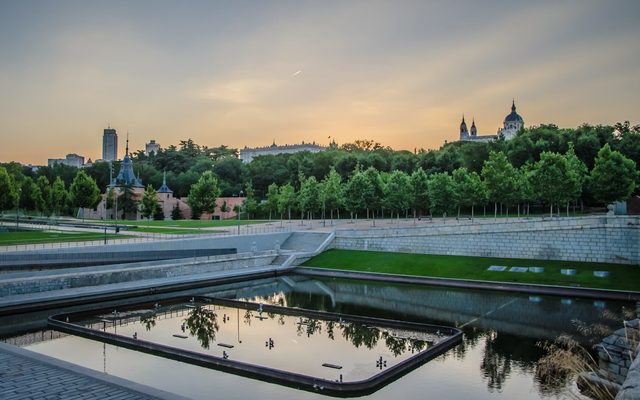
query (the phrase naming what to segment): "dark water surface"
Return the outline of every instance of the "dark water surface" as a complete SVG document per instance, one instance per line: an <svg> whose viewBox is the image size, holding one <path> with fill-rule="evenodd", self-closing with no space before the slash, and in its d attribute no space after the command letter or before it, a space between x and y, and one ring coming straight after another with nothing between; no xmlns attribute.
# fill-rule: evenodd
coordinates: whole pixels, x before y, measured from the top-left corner
<svg viewBox="0 0 640 400"><path fill-rule="evenodd" d="M545 296L534 296L488 291L452 289L324 278L314 279L293 275L283 277L180 292L193 295L199 294L332 312L458 327L465 333L463 343L365 398L388 399L399 396L405 399L532 399L566 398L561 388L544 386L536 379L536 361L543 355L536 343L565 333L574 334L575 330L572 320L580 320L586 323L611 323L600 318L604 309L619 314L623 306L634 307L632 303L601 301ZM164 390L199 399L219 398L230 399L294 399L327 398L321 395L212 370L48 330L43 325L45 317L55 311L0 319L1 334L7 342L23 346L28 349ZM260 350L265 361L278 350L295 368L306 369L310 359L316 361L326 357L326 347L312 341L305 344L305 352L296 352L294 347L306 338L307 325L298 333L295 320L284 321L291 329L284 343L279 342L267 352ZM249 330L238 311L229 310L229 322L217 321L224 342L239 342L252 336L263 346L271 331ZM358 352L349 365L371 370L377 357ZM169 331L180 334L180 318L158 324L166 328L155 329L167 340ZM152 335L153 330L145 330L144 321L125 328L144 335ZM390 347L376 343L368 350L389 356ZM328 338L327 325L321 327L323 341ZM278 329L278 319L273 318L269 330ZM154 296L143 300L161 302L163 296ZM262 322L251 316L251 325ZM222 348L211 345L216 352L223 352Z"/></svg>

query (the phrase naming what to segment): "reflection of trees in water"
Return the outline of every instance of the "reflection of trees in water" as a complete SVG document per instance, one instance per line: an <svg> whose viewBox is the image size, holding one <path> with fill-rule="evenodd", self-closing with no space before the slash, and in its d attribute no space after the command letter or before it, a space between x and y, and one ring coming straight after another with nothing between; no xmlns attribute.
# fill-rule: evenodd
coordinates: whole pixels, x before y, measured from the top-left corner
<svg viewBox="0 0 640 400"><path fill-rule="evenodd" d="M458 360L462 360L464 359L468 349L472 349L479 343L480 339L486 335L486 332L479 329L475 327L469 325L461 329L464 335L463 339L459 345L455 346L452 350L451 354L453 354L454 358Z"/></svg>
<svg viewBox="0 0 640 400"><path fill-rule="evenodd" d="M333 321L327 321L326 324L326 329L328 336L330 340L335 340L334 333L335 322Z"/></svg>
<svg viewBox="0 0 640 400"><path fill-rule="evenodd" d="M216 313L210 310L200 306L198 306L190 311L188 316L185 320L185 325L189 330L190 334L196 336L201 345L205 349L209 349L211 340L215 340L216 333L219 329Z"/></svg>
<svg viewBox="0 0 640 400"><path fill-rule="evenodd" d="M321 334L322 328L322 324L319 320L310 318L303 320L301 316L298 323L297 321L296 325L297 335L300 336L304 333L309 337L317 332Z"/></svg>
<svg viewBox="0 0 640 400"><path fill-rule="evenodd" d="M380 337L380 332L377 328L369 327L359 323L347 323L343 325L342 332L343 337L348 340L357 348L363 345L368 349L372 349L377 343Z"/></svg>
<svg viewBox="0 0 640 400"><path fill-rule="evenodd" d="M140 316L140 323L144 325L147 331L150 331L156 324L156 320L157 316L155 312L153 312Z"/></svg>
<svg viewBox="0 0 640 400"><path fill-rule="evenodd" d="M498 336L498 332L491 332L485 339L485 346L480 367L483 373L483 375L487 380L487 385L490 390L496 389L501 391L505 382L511 371L511 359L501 354L495 350L495 340Z"/></svg>
<svg viewBox="0 0 640 400"><path fill-rule="evenodd" d="M387 331L382 333L382 337L384 338L386 346L392 353L396 357L410 350L412 353L421 351L428 345L425 341L417 339L410 338L406 338L395 336L391 333Z"/></svg>

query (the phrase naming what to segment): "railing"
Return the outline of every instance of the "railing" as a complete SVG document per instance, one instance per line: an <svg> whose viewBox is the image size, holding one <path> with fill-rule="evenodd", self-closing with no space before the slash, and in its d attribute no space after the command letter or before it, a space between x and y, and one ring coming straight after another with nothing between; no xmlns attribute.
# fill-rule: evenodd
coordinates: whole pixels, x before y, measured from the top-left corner
<svg viewBox="0 0 640 400"><path fill-rule="evenodd" d="M0 244L0 253L7 252L86 247L120 244L144 243L161 240L173 240L198 239L230 236L264 234L317 229L325 227L331 229L331 224L329 220L308 220L301 222L301 220L275 220L268 222L253 224L244 224L221 227L193 228L189 227L183 228L190 233L171 233L149 232L128 230L126 225L120 226L120 234L127 237L114 238L114 225L107 225L107 237L91 240L49 242L22 244ZM53 225L23 222L20 227L31 230L42 230L59 232L62 234L81 231L86 232L100 233L104 232L104 228L67 228ZM13 227L7 223L0 223L0 226ZM196 230L202 233L191 233Z"/></svg>

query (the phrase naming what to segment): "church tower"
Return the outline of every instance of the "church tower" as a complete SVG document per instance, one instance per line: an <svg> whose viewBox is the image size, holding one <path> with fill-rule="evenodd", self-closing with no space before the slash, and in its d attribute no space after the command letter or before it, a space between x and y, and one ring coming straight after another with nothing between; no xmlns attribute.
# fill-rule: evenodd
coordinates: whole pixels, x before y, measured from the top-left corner
<svg viewBox="0 0 640 400"><path fill-rule="evenodd" d="M468 138L469 134L465 120L463 114L462 119L462 121L460 125L460 140L464 140Z"/></svg>
<svg viewBox="0 0 640 400"><path fill-rule="evenodd" d="M470 130L470 134L472 137L476 137L477 135L477 129L475 124L475 120L473 117L472 121L472 125Z"/></svg>

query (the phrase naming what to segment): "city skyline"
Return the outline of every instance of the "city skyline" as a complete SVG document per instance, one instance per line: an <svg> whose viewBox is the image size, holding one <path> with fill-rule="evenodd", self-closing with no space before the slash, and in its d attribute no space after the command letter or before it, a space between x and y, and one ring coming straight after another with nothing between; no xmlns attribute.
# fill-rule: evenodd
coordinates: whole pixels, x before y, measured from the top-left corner
<svg viewBox="0 0 640 400"><path fill-rule="evenodd" d="M635 20L640 13L640 2L616 0L609 2L591 1L543 2L462 1L452 5L440 1L258 2L193 1L179 5L166 1L108 2L1 2L0 7L0 44L4 54L0 62L0 119L0 162L16 161L43 166L48 158L73 152L94 160L101 157L103 129L111 125L121 137L130 131L130 149L141 149L152 138L164 147L191 138L200 145L239 147L314 141L325 146L332 139L341 144L367 138L398 149L437 148L447 141L457 141L461 115L475 120L479 134L494 134L515 100L527 126L551 122L563 127L575 127L583 123L610 124L627 120L638 124L638 100L634 97L640 88L640 29ZM122 142L117 153L122 157Z"/></svg>

